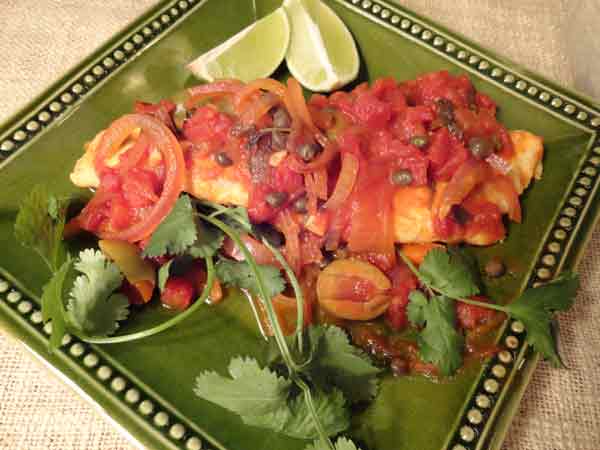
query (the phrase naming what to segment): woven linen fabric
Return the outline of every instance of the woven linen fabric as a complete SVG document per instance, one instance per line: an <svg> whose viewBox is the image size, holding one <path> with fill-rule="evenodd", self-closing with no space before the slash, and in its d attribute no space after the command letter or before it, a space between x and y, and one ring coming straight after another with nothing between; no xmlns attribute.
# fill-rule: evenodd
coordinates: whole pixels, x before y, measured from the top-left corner
<svg viewBox="0 0 600 450"><path fill-rule="evenodd" d="M600 446L600 363L598 357L600 346L600 227L592 237L579 270L582 276L582 286L573 310L560 316L562 352L568 370L554 370L543 362L535 373L507 437L503 450L597 450ZM0 75L0 121L4 120L38 94L67 70L156 1L149 0L2 0L0 11L0 55L3 65ZM123 437L112 424L66 386L53 377L20 346L8 338L0 336L0 450L128 450L136 448ZM451 28L517 62L565 85L572 85L575 78L566 47L568 0L397 0L398 2Z"/></svg>

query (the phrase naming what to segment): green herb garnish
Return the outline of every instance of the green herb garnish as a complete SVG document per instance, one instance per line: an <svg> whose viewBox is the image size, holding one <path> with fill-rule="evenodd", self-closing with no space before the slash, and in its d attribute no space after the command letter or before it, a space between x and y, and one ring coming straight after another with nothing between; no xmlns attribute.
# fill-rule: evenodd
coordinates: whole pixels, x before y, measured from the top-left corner
<svg viewBox="0 0 600 450"><path fill-rule="evenodd" d="M184 253L197 239L198 235L194 218L192 203L188 195L182 195L177 201L168 216L163 220L152 234L150 241L143 251L143 256L154 257L162 256L167 254L176 255Z"/></svg>
<svg viewBox="0 0 600 450"><path fill-rule="evenodd" d="M231 359L228 370L230 377L224 377L214 372L204 372L197 378L194 392L200 397L238 414L246 424L267 429L301 439L317 439L319 434L309 410L302 396L294 392L294 382L277 374L269 368L261 368L253 358L238 358ZM318 417L327 435L334 435L346 429L349 425L349 413L345 405L345 400L340 391L333 390L329 393L319 391L315 393L314 402Z"/></svg>
<svg viewBox="0 0 600 450"><path fill-rule="evenodd" d="M527 330L527 341L555 366L561 366L561 362L551 330L552 313L556 311L565 311L572 305L578 285L578 277L570 273L565 273L555 280L540 287L527 289L517 300L507 305L498 305L465 298L479 293L476 279L465 260L438 249L433 249L427 255L418 269L400 252L401 257L429 292L429 300L419 291L413 291L409 297L408 318L415 325L424 327L417 336L421 358L425 361L435 364L443 375L450 375L461 365L463 340L454 327L455 320L454 309L448 304L452 300L503 312L513 318L523 322Z"/></svg>
<svg viewBox="0 0 600 450"><path fill-rule="evenodd" d="M67 306L67 321L74 329L87 336L107 336L114 333L118 327L118 322L127 318L128 314L128 300L124 295L113 293L120 287L123 280L123 276L115 264L107 260L102 252L91 249L86 249L81 252L78 259L74 264L75 269L82 274L75 279Z"/></svg>
<svg viewBox="0 0 600 450"><path fill-rule="evenodd" d="M425 361L435 364L443 375L453 374L462 364L462 352L464 344L464 337L455 329L456 315L453 301L448 297L441 295L433 296L428 300L421 291L412 291L409 298L408 315L410 321L415 325L424 327L417 336L417 341L420 351L421 358Z"/></svg>
<svg viewBox="0 0 600 450"><path fill-rule="evenodd" d="M60 200L53 196L48 194L44 186L38 185L25 197L21 204L14 226L14 231L17 242L24 246L35 250L46 264L52 273L57 272L68 258L66 249L63 240L63 234L66 218L68 200Z"/></svg>
<svg viewBox="0 0 600 450"><path fill-rule="evenodd" d="M65 280L71 269L73 260L68 259L60 268L43 288L41 300L42 312L42 318L44 322L52 321L52 331L49 343L50 352L56 349L61 345L62 338L66 334L67 326L65 308L63 300L65 289Z"/></svg>
<svg viewBox="0 0 600 450"><path fill-rule="evenodd" d="M342 436L337 439L335 443L334 450L360 450L352 441ZM305 450L330 450L331 447L325 446L321 441L317 441L305 448Z"/></svg>
<svg viewBox="0 0 600 450"><path fill-rule="evenodd" d="M258 286L257 279L251 267L245 262L240 262L223 259L216 265L217 275L220 281L226 285L246 290L254 296L260 296L260 290ZM278 268L268 265L257 265L257 270L262 281L266 292L269 298L271 298L280 293L285 289L285 282Z"/></svg>

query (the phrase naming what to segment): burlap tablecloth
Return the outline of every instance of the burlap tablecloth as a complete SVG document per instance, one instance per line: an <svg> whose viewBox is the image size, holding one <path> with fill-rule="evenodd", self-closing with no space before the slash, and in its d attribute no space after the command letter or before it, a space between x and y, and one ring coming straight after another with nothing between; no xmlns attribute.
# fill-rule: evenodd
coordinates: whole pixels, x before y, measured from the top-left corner
<svg viewBox="0 0 600 450"><path fill-rule="evenodd" d="M505 450L600 450L600 292L600 229L596 229L581 266L582 287L574 310L560 317L563 355L569 370L554 370L544 363L536 372L505 443ZM0 7L0 122L29 100L157 0L1 0ZM31 359L22 347L0 335L0 449L15 450L80 450L84 449L121 450L133 448L108 421ZM569 0L398 0L402 3L543 74L566 85L572 85L574 77L564 42Z"/></svg>

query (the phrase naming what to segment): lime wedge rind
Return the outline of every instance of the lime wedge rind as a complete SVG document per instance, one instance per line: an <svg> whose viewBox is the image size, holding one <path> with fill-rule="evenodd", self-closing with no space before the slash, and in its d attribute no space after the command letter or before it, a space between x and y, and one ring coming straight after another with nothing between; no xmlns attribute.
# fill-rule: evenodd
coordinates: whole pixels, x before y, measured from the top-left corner
<svg viewBox="0 0 600 450"><path fill-rule="evenodd" d="M209 82L224 78L234 78L246 82L270 76L284 60L290 41L290 23L285 10L280 7L272 13L248 26L218 46L205 53L187 65L188 69L196 76Z"/></svg>
<svg viewBox="0 0 600 450"><path fill-rule="evenodd" d="M283 6L289 15L291 27L291 37L286 56L286 62L291 74L304 86L312 91L323 92L335 90L352 81L358 76L360 62L357 48L354 40L348 28L329 6L318 0L285 0Z"/></svg>
<svg viewBox="0 0 600 450"><path fill-rule="evenodd" d="M270 76L285 59L290 73L306 88L316 92L325 92L337 89L354 80L358 75L360 62L356 44L350 32L344 23L331 8L319 0L285 0L282 6L267 16L250 25L218 46L200 56L186 66L194 75L209 82L225 78L234 78L246 82Z"/></svg>

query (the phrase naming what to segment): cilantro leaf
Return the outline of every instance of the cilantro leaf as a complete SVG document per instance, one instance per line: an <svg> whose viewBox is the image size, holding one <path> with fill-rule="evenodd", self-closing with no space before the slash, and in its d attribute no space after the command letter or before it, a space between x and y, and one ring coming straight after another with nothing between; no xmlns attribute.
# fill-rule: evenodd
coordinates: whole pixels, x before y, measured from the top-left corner
<svg viewBox="0 0 600 450"><path fill-rule="evenodd" d="M319 435L315 423L306 403L304 395L300 394L295 397L287 404L282 405L279 409L271 413L263 415L250 415L242 417L243 421L249 425L269 429L293 437L301 439L316 439ZM336 435L350 426L350 419L344 396L340 390L334 389L329 393L317 390L312 397L316 411L322 426L328 436Z"/></svg>
<svg viewBox="0 0 600 450"><path fill-rule="evenodd" d="M448 245L447 250L452 262L457 262L465 267L467 271L471 274L473 282L478 286L481 286L482 281L481 277L481 273L478 262L474 255L470 252L468 248L464 246L454 245Z"/></svg>
<svg viewBox="0 0 600 450"><path fill-rule="evenodd" d="M89 248L81 252L78 259L75 263L75 269L83 274L75 279L67 306L67 315L69 323L77 330L89 336L106 336L115 332L118 327L118 321L126 319L128 312L128 300L124 295L112 293L121 285L123 277L116 265L108 260L101 252Z"/></svg>
<svg viewBox="0 0 600 450"><path fill-rule="evenodd" d="M216 271L218 279L224 284L229 286L247 290L253 295L259 297L259 291L256 279L249 265L245 262L240 262L222 259L216 266ZM266 292L269 298L271 298L280 293L285 289L285 282L278 268L270 265L257 265L262 280L265 286Z"/></svg>
<svg viewBox="0 0 600 450"><path fill-rule="evenodd" d="M309 330L309 339L313 349L310 363L305 370L315 382L324 388L332 384L343 392L346 398L352 403L371 400L377 394L379 369L373 365L369 357L358 348L350 344L349 339L345 331L336 326L312 326Z"/></svg>
<svg viewBox="0 0 600 450"><path fill-rule="evenodd" d="M66 332L67 325L63 298L64 286L65 280L72 266L72 260L68 259L53 276L48 283L44 286L41 299L42 309L42 318L44 322L52 321L52 332L49 343L50 352L59 347Z"/></svg>
<svg viewBox="0 0 600 450"><path fill-rule="evenodd" d="M197 238L195 241L187 251L189 255L195 258L205 258L214 256L221 247L224 240L224 235L220 230L215 227L198 223L197 226Z"/></svg>
<svg viewBox="0 0 600 450"><path fill-rule="evenodd" d="M280 376L268 368L261 368L255 359L239 357L232 359L228 369L230 377L224 377L212 371L203 373L196 379L195 394L202 398L240 415L242 420L248 425L268 429L294 437L311 440L319 435L302 393L290 399L292 382ZM349 426L349 417L343 394L337 389L328 394L318 390L312 397L316 411L327 434L332 435L339 433Z"/></svg>
<svg viewBox="0 0 600 450"><path fill-rule="evenodd" d="M226 378L212 371L202 373L196 380L195 394L202 398L240 415L263 415L277 411L286 401L291 386L291 382L279 376L266 367L261 369L255 359L238 357L231 360L228 369L231 378Z"/></svg>
<svg viewBox="0 0 600 450"><path fill-rule="evenodd" d="M186 251L197 239L197 231L193 208L190 198L186 195L182 195L177 201L169 214L159 225L153 233L149 242L142 253L146 257L155 257L162 256L166 254L180 254Z"/></svg>
<svg viewBox="0 0 600 450"><path fill-rule="evenodd" d="M417 337L421 360L431 363L438 367L442 375L452 375L462 364L462 353L464 338L455 328L455 320L456 322L454 303L448 298L444 296L435 296L423 305L423 298L419 295L410 295L410 303L416 302L412 308L412 317L419 323L425 323L425 327L419 333Z"/></svg>
<svg viewBox="0 0 600 450"><path fill-rule="evenodd" d="M335 450L362 450L355 445L353 441L345 437L341 436L336 441L334 445ZM318 440L310 444L306 448L305 446L305 450L330 450L329 446L324 443L320 440Z"/></svg>
<svg viewBox="0 0 600 450"><path fill-rule="evenodd" d="M542 286L528 289L514 302L505 306L505 310L514 318L523 322L527 331L527 341L556 367L562 366L562 362L556 348L556 343L551 331L552 313L556 311L565 311L572 306L579 283L577 275L571 274L566 274L556 280Z"/></svg>
<svg viewBox="0 0 600 450"><path fill-rule="evenodd" d="M418 326L422 326L425 322L425 314L424 312L428 305L428 300L422 292L418 290L412 290L409 295L409 303L407 307L407 313L408 319L413 325Z"/></svg>
<svg viewBox="0 0 600 450"><path fill-rule="evenodd" d="M34 187L30 193L23 200L16 218L14 229L16 240L22 245L36 251L48 266L51 272L58 271L67 258L67 252L63 240L63 232L66 220L67 200L60 201L48 194L44 186L39 185Z"/></svg>
<svg viewBox="0 0 600 450"><path fill-rule="evenodd" d="M446 296L454 298L461 297L468 297L479 293L479 289L475 281L476 279L469 269L468 265L463 260L440 249L433 249L427 253L423 262L419 267L419 276L423 282Z"/></svg>

